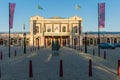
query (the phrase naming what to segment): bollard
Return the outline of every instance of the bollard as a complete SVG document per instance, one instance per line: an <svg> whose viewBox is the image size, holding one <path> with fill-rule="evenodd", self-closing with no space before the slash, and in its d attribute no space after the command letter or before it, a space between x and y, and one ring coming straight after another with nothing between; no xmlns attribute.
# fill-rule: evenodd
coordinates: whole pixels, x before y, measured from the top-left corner
<svg viewBox="0 0 120 80"><path fill-rule="evenodd" d="M89 77L92 77L92 62L90 58L89 63Z"/></svg>
<svg viewBox="0 0 120 80"><path fill-rule="evenodd" d="M31 53L32 52L32 48L30 48Z"/></svg>
<svg viewBox="0 0 120 80"><path fill-rule="evenodd" d="M1 78L1 65L0 67L0 80Z"/></svg>
<svg viewBox="0 0 120 80"><path fill-rule="evenodd" d="M104 59L106 59L106 51L104 51Z"/></svg>
<svg viewBox="0 0 120 80"><path fill-rule="evenodd" d="M63 77L63 69L62 60L60 60L60 68L59 73L59 77Z"/></svg>
<svg viewBox="0 0 120 80"><path fill-rule="evenodd" d="M95 54L95 50L93 48L93 57Z"/></svg>
<svg viewBox="0 0 120 80"><path fill-rule="evenodd" d="M2 50L0 53L0 60L2 60L3 55L2 54Z"/></svg>
<svg viewBox="0 0 120 80"><path fill-rule="evenodd" d="M82 53L82 49L81 47L81 51Z"/></svg>
<svg viewBox="0 0 120 80"><path fill-rule="evenodd" d="M118 76L120 76L120 60L118 60Z"/></svg>
<svg viewBox="0 0 120 80"><path fill-rule="evenodd" d="M34 51L34 48L32 48L32 51Z"/></svg>
<svg viewBox="0 0 120 80"><path fill-rule="evenodd" d="M15 57L16 55L16 49L14 55Z"/></svg>
<svg viewBox="0 0 120 80"><path fill-rule="evenodd" d="M29 77L32 78L33 76L32 65L32 60L30 60L29 63Z"/></svg>

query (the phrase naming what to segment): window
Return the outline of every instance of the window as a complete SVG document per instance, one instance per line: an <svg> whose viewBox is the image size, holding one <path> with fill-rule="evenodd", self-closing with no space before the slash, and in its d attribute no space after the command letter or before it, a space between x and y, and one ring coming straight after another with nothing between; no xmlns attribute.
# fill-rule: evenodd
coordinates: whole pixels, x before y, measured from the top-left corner
<svg viewBox="0 0 120 80"><path fill-rule="evenodd" d="M33 29L33 33L35 34L39 33L39 26L35 26Z"/></svg>
<svg viewBox="0 0 120 80"><path fill-rule="evenodd" d="M36 26L36 33L39 33L39 26Z"/></svg>
<svg viewBox="0 0 120 80"><path fill-rule="evenodd" d="M51 32L51 29L49 25L47 28L47 32Z"/></svg>
<svg viewBox="0 0 120 80"><path fill-rule="evenodd" d="M77 33L77 26L74 27L74 32Z"/></svg>
<svg viewBox="0 0 120 80"><path fill-rule="evenodd" d="M66 27L64 25L62 28L62 32L66 32Z"/></svg>

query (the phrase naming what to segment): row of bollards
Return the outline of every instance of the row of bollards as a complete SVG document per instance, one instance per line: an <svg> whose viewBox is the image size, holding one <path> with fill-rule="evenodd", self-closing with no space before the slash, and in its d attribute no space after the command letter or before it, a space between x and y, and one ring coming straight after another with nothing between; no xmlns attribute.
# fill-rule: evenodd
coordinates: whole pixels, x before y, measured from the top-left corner
<svg viewBox="0 0 120 80"><path fill-rule="evenodd" d="M33 70L32 67L33 69L32 64L32 60L29 60L29 78L33 78ZM63 62L64 61L60 60L59 71L59 77L63 77ZM92 71L92 61L93 60L89 59L89 67L88 76L91 77L93 76ZM117 69L118 73L118 76L120 76L120 60L118 60L118 71ZM0 68L0 79L2 75L1 74L1 65Z"/></svg>
<svg viewBox="0 0 120 80"><path fill-rule="evenodd" d="M104 51L103 58L106 59L106 55L107 57L106 52L106 51ZM95 50L93 48L93 56L95 56Z"/></svg>
<svg viewBox="0 0 120 80"><path fill-rule="evenodd" d="M92 60L90 58L89 63L89 77L92 77ZM117 69L118 73L117 71L118 76L120 76L120 60L118 60L118 71Z"/></svg>
<svg viewBox="0 0 120 80"><path fill-rule="evenodd" d="M0 52L0 60L4 59L3 58L3 54L1 50ZM38 50L36 48L32 49L34 48L30 48L29 51L32 52ZM14 51L14 57L18 56L17 55L17 51L15 49ZM9 56L9 58L10 58L10 57Z"/></svg>
<svg viewBox="0 0 120 80"><path fill-rule="evenodd" d="M92 60L90 58L89 63L89 77L92 77ZM118 60L118 66L117 73L119 77L120 75L120 60ZM107 57L106 51L104 51L103 58L106 59ZM95 50L93 48L93 57L95 54ZM82 48L79 48L81 53L82 52L83 52ZM74 47L74 49L75 49L75 48Z"/></svg>
<svg viewBox="0 0 120 80"><path fill-rule="evenodd" d="M32 78L33 77L33 73L32 64L32 60L30 60L29 63L29 78ZM59 77L63 77L63 65L62 60L60 60L60 64L59 73Z"/></svg>

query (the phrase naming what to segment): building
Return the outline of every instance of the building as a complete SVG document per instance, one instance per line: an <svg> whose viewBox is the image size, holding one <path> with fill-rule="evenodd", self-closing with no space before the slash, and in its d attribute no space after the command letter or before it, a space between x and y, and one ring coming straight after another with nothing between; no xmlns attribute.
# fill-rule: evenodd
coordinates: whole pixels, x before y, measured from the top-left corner
<svg viewBox="0 0 120 80"><path fill-rule="evenodd" d="M30 18L30 32L28 33L26 33L26 40L25 38L26 44L27 46L38 47L36 46L47 47L51 47L52 41L59 40L60 46L73 46L85 45L85 36L87 36L87 43L88 45L92 45L97 46L98 42L98 35L97 33L93 34L89 33L86 35L82 32L82 18L78 16L74 16L69 18L64 18L56 16L55 17L47 18L42 17L37 15ZM101 34L100 35L100 42L104 42L113 43L120 43L120 33L103 33ZM11 33L11 39L10 44L14 46L23 46L24 42L24 37L23 33ZM7 33L0 33L0 45L4 45L7 46L9 43L9 34Z"/></svg>
<svg viewBox="0 0 120 80"><path fill-rule="evenodd" d="M45 18L40 16L34 16L30 18L30 45L37 46L39 44L40 46L51 47L51 45L52 41L56 41L54 40L58 39L61 46L79 45L81 40L80 39L80 35L82 31L82 18L77 16L75 16L68 18L64 18L56 16L54 17L49 18ZM72 33L73 31L74 33L74 34Z"/></svg>

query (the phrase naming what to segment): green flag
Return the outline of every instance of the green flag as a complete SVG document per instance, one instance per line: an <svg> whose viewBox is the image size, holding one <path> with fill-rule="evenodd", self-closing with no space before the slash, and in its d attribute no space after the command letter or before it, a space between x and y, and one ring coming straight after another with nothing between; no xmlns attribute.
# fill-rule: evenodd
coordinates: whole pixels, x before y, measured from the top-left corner
<svg viewBox="0 0 120 80"><path fill-rule="evenodd" d="M37 8L41 10L43 10L43 9L39 4Z"/></svg>
<svg viewBox="0 0 120 80"><path fill-rule="evenodd" d="M82 7L79 5L75 5L75 9L78 10Z"/></svg>
<svg viewBox="0 0 120 80"><path fill-rule="evenodd" d="M73 39L75 35L74 28L75 27L72 27L72 35Z"/></svg>

